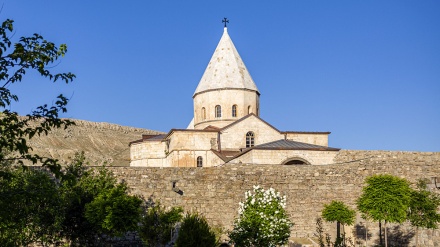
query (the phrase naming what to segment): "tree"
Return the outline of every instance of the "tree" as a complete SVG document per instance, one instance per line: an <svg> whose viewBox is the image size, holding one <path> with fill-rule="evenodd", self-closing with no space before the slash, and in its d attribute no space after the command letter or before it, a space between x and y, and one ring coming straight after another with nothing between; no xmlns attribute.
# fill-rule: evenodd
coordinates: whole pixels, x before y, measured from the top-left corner
<svg viewBox="0 0 440 247"><path fill-rule="evenodd" d="M47 172L30 169L25 169L21 167L14 169L7 167L3 170L7 176L0 177L0 246L27 246L33 243L38 243L42 245L54 244L60 238L59 233L61 223L63 219L62 209L62 205L58 191L58 187L55 181Z"/></svg>
<svg viewBox="0 0 440 247"><path fill-rule="evenodd" d="M208 223L205 217L201 216L196 213L190 213L185 216L182 222L178 235L175 246L178 247L215 247L218 241L217 241L215 233L211 228Z"/></svg>
<svg viewBox="0 0 440 247"><path fill-rule="evenodd" d="M179 207L173 207L169 210L165 210L163 206L160 205L160 203L157 203L152 206L146 209L145 214L141 220L141 225L138 232L141 238L147 246L153 247L160 246L164 246L172 240L171 238L172 232L175 228L177 223L181 222L183 215L183 209Z"/></svg>
<svg viewBox="0 0 440 247"><path fill-rule="evenodd" d="M385 246L388 246L387 239L387 222L401 223L406 220L411 196L411 189L407 180L390 175L384 174L386 175L374 175L367 178L365 182L366 186L363 187L362 194L357 201L357 206L359 210L374 221L385 221Z"/></svg>
<svg viewBox="0 0 440 247"><path fill-rule="evenodd" d="M417 185L417 189L411 191L410 209L408 212L408 218L412 225L416 227L416 245L419 246L418 239L419 232L419 228L437 229L440 218L440 214L438 213L438 209L440 205L440 196L428 190L425 180L419 180Z"/></svg>
<svg viewBox="0 0 440 247"><path fill-rule="evenodd" d="M290 221L285 210L286 204L286 197L281 195L272 188L265 190L258 186L254 186L253 193L250 191L245 192L245 201L239 204L239 214L234 223L234 229L230 232L229 237L233 243L239 246L275 246L287 243L290 233L290 229L293 225Z"/></svg>
<svg viewBox="0 0 440 247"><path fill-rule="evenodd" d="M143 202L136 196L129 196L126 184L122 183L118 184L112 172L104 167L97 169L87 169L84 165L84 153L80 153L75 156L73 163L67 166L61 182L61 192L64 204L64 212L65 216L62 225L62 236L68 240L73 245L89 245L101 240L98 238L103 234L110 236L116 236L121 235L128 231L136 230L140 217L140 204Z"/></svg>
<svg viewBox="0 0 440 247"><path fill-rule="evenodd" d="M335 243L335 247L336 246L342 245L341 244L345 238L345 228L344 231L344 238L341 238L340 229L340 224L345 225L352 225L354 222L356 213L355 211L348 208L343 202L339 201L332 201L329 205L325 204L323 209L322 214L323 219L329 222L337 222L337 235Z"/></svg>
<svg viewBox="0 0 440 247"><path fill-rule="evenodd" d="M25 117L20 117L17 112L9 110L12 103L18 101L19 97L10 90L11 85L21 81L26 73L30 71L35 71L40 75L47 78L54 83L59 80L69 83L75 78L75 75L69 72L65 73L55 73L51 72L54 64L58 59L66 54L67 50L67 45L61 44L58 48L54 43L46 41L40 34L35 34L30 37L21 37L18 42L12 46L12 42L9 37L13 30L13 21L8 19L2 23L0 30L0 109L2 109L0 116L0 164L5 164L12 161L22 164L25 159L34 163L39 163L47 167L57 175L60 175L60 166L57 160L30 153L31 148L26 141L36 135L47 134L51 129L55 128L66 127L73 124L70 120L59 119L59 113L67 111L66 106L69 100L61 94L57 98L53 106L44 105L38 107L30 114Z"/></svg>
<svg viewBox="0 0 440 247"><path fill-rule="evenodd" d="M121 183L108 190L102 191L95 197L93 201L86 205L85 218L91 223L95 225L100 233L103 233L109 236L121 236L128 232L137 230L137 225L140 220L142 200L136 196L132 196L127 194L128 187L125 183Z"/></svg>

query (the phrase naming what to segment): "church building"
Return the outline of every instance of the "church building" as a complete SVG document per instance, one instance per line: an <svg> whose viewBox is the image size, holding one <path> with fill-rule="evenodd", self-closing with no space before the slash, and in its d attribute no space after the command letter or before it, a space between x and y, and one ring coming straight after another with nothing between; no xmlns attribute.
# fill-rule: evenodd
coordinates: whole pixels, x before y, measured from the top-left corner
<svg viewBox="0 0 440 247"><path fill-rule="evenodd" d="M328 140L329 132L281 131L259 117L260 107L259 103L260 93L234 45L225 27L224 32L214 53L193 95L194 109L193 119L186 129L171 129L167 134L157 135L142 135L142 139L130 142L130 166L163 167L209 167L222 165L243 163L249 164L288 165L321 165L333 163L334 158L340 149L328 147Z"/></svg>

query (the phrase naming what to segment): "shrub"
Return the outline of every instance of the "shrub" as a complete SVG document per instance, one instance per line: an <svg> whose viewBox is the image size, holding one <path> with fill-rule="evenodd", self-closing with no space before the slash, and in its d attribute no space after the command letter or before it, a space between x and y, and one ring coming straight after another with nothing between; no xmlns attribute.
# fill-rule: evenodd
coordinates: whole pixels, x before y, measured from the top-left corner
<svg viewBox="0 0 440 247"><path fill-rule="evenodd" d="M288 218L285 210L286 202L286 197L281 195L272 188L265 190L258 186L254 186L253 193L250 191L245 192L245 199L244 203L239 203L239 215L234 224L234 229L230 232L229 237L233 243L240 247L253 246L274 246L286 244L290 235L290 229L293 225Z"/></svg>
<svg viewBox="0 0 440 247"><path fill-rule="evenodd" d="M147 209L147 210L141 221L141 225L139 230L139 234L141 238L147 246L164 246L171 241L171 233L175 228L177 223L182 221L183 215L183 209L179 207L173 207L167 211L158 203L151 207Z"/></svg>
<svg viewBox="0 0 440 247"><path fill-rule="evenodd" d="M217 241L215 233L211 228L207 222L205 217L201 216L196 213L192 214L188 214L184 217L176 242L176 247L214 247L217 245Z"/></svg>

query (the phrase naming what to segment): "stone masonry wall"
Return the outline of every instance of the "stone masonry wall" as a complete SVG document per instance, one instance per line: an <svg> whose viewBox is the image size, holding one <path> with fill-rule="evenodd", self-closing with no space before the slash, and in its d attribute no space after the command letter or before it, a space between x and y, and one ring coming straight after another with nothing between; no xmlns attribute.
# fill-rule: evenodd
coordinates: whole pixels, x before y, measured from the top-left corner
<svg viewBox="0 0 440 247"><path fill-rule="evenodd" d="M265 188L273 187L287 196L287 211L295 224L292 230L291 237L312 237L315 231L315 219L319 216L324 204L339 199L355 209L355 201L360 194L366 177L375 174L390 174L408 179L411 183L415 183L417 179L424 178L440 177L440 153L435 153L376 151L357 151L341 150L335 159L335 164L328 165L300 166L248 165L226 165L218 167L190 168L155 168L117 167L111 168L119 178L125 180L132 189L132 193L152 198L159 201L166 206L181 206L187 211L196 211L206 216L209 221L214 225L230 229L234 219L237 215L238 203L243 200L245 191L252 189L252 185L259 185ZM440 230L429 230L422 233L423 246L438 246L433 244L440 241ZM172 190L172 181L177 181L176 187L184 192L182 196ZM330 229L334 224L325 224L326 228ZM372 229L373 241L377 231ZM373 227L377 223L368 223ZM359 226L364 224L358 221Z"/></svg>

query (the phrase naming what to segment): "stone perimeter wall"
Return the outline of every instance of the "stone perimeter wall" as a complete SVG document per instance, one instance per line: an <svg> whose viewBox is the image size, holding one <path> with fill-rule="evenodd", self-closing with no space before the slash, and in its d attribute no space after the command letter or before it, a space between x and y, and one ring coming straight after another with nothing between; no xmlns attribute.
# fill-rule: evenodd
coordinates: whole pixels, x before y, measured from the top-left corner
<svg viewBox="0 0 440 247"><path fill-rule="evenodd" d="M132 189L132 193L159 200L164 206L181 206L187 211L196 211L206 216L211 224L230 230L234 219L237 215L238 203L243 200L245 191L251 190L253 185L259 185L265 188L273 187L287 196L287 211L295 224L292 230L291 237L312 237L315 231L315 219L319 217L324 203L328 203L334 200L341 200L355 209L355 201L360 194L365 178L374 174L390 174L408 179L412 184L421 178L440 177L440 152L360 151L341 150L335 159L335 164L315 166L232 165L226 165L218 167L194 168L187 168L117 167L111 168L117 177L126 181ZM427 230L422 233L423 246L438 246L433 244L440 241L440 230ZM172 181L177 181L176 187L184 192L182 196L172 190ZM375 240L377 230L370 229ZM324 224L329 231L333 224ZM378 224L369 223L374 228ZM357 224L364 224L358 220Z"/></svg>

